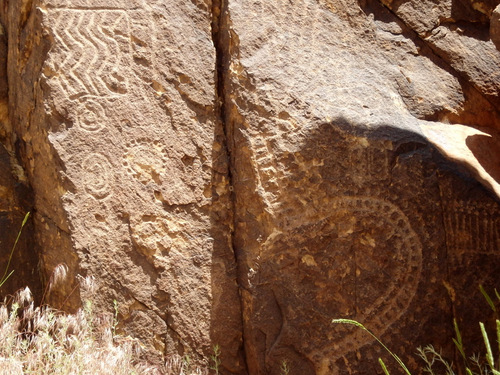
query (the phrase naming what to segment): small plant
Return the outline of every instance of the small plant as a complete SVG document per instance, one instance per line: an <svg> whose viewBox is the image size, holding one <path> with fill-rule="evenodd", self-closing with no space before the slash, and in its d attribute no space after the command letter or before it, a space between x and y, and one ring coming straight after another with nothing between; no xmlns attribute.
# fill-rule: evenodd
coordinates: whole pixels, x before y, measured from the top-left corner
<svg viewBox="0 0 500 375"><path fill-rule="evenodd" d="M280 375L288 375L290 370L288 364L286 360L283 360L281 363L280 371Z"/></svg>
<svg viewBox="0 0 500 375"><path fill-rule="evenodd" d="M407 368L400 358L394 353L374 334L369 330L362 324L354 320L346 319L334 319L331 323L340 324L348 324L353 325L362 329L370 334L388 353L392 356L407 375L411 375L410 371ZM385 374L388 375L389 373L387 369L385 364L380 357L378 360Z"/></svg>
<svg viewBox="0 0 500 375"><path fill-rule="evenodd" d="M218 375L219 373L219 369L221 362L220 358L220 354L221 354L219 345L215 344L213 348L213 355L210 357L212 364L210 367L211 370L214 370L215 374Z"/></svg>
<svg viewBox="0 0 500 375"><path fill-rule="evenodd" d="M455 337L453 341L463 361L464 371L466 375L500 375L500 357L497 363L495 363L492 346L484 325L481 321L479 325L486 351L484 358L476 354L470 357L467 357L459 328L455 319L454 322ZM428 374L435 375L435 368L438 363L444 367L447 375L455 375L454 366L446 360L430 345L423 348L418 348L418 355L423 359L426 366L424 369ZM496 341L499 346L497 349L500 356L500 322L498 318L496 305L493 300L480 284L479 288L481 293L494 313L497 315L496 324ZM498 302L500 302L500 296L497 290L494 291Z"/></svg>
<svg viewBox="0 0 500 375"><path fill-rule="evenodd" d="M118 325L118 314L119 312L118 303L116 299L114 299L113 302L114 311L112 329L113 337L117 336L116 335L116 329Z"/></svg>
<svg viewBox="0 0 500 375"><path fill-rule="evenodd" d="M139 374L164 375L206 375L207 371L196 369L191 371L184 360L172 358L160 366L153 366L140 358L142 347L138 340L128 337L123 337L112 332L116 329L118 304L114 302L115 314L97 314L90 299L84 301L84 307L74 314L67 314L45 305L35 307L29 288L25 288L16 293L0 305L0 375L45 374L98 374L121 375ZM89 291L96 290L95 281L89 277L81 280L80 284L84 294ZM60 279L65 268L60 264L48 284L53 287Z"/></svg>
<svg viewBox="0 0 500 375"><path fill-rule="evenodd" d="M484 325L481 321L479 325L485 347L486 352L483 359L478 354L467 358L461 333L456 320L453 321L454 324L455 338L452 339L464 363L464 371L466 375L500 375L500 321L497 315L496 324L496 339L498 355L496 363L490 339ZM431 344L427 346L417 349L417 354L424 362L425 366L423 370L426 374L437 375L436 367L440 366L446 375L456 375L453 364L447 361ZM391 351L370 331L360 323L354 320L346 319L335 319L331 322L337 323L354 325L366 331L392 356L407 375L411 375L408 369L397 355ZM479 288L491 309L497 314L496 306L493 300L484 289L481 285ZM379 363L385 375L390 375L388 370L383 360L379 358ZM498 303L500 301L500 295L496 289L495 294Z"/></svg>
<svg viewBox="0 0 500 375"><path fill-rule="evenodd" d="M12 258L16 247L21 235L23 229L26 224L28 219L30 215L30 212L27 212L22 222L21 227L18 233L13 246L11 250L5 270L3 275L0 280L0 289L3 285L10 277L14 272L14 270L12 270L9 274L9 269Z"/></svg>
<svg viewBox="0 0 500 375"><path fill-rule="evenodd" d="M83 302L83 307L74 314L67 314L44 304L45 298L52 289L67 277L68 269L66 265L60 264L53 271L46 286L39 306L35 307L31 293L28 288L20 290L12 296L8 296L0 306L0 375L47 374L98 374L121 375L141 374L162 375L208 375L208 369L192 368L190 357L172 356L161 365L152 365L141 359L142 346L138 340L117 334L119 306L117 300L113 301L114 314L96 314L92 302L94 294L97 290L95 280L91 277L84 278L79 276L81 294L86 296ZM9 270L12 258L24 227L30 215L29 211L25 216L9 256L4 273L0 280L0 288L14 272ZM219 375L220 359L220 348L216 344L212 358L214 371Z"/></svg>

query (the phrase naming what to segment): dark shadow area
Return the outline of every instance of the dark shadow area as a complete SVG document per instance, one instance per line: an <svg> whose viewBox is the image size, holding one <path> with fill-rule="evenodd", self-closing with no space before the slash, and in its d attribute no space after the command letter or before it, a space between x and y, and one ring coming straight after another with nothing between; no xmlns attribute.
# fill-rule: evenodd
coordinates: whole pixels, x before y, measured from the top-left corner
<svg viewBox="0 0 500 375"><path fill-rule="evenodd" d="M29 218L20 235L18 242L14 249L16 238L21 230L23 220L27 212L32 211L33 203L33 195L30 189L24 184L16 180L12 173L10 160L10 156L1 144L0 147L0 276L14 271L1 288L0 293L1 298L13 293L22 288L29 287L35 299L35 302L39 302L41 297L41 283L38 271L38 265L39 261L34 237L33 219Z"/></svg>
<svg viewBox="0 0 500 375"><path fill-rule="evenodd" d="M445 22L441 23L441 26L447 27L449 30L458 32L460 34L474 39L479 40L486 42L490 40L489 31L489 24L487 25L481 23L462 20L454 22Z"/></svg>
<svg viewBox="0 0 500 375"><path fill-rule="evenodd" d="M485 31L488 33L487 29L489 28L489 15L485 14L474 8L474 3L479 3L477 0L453 0L452 2L451 13L452 17L457 24L457 26L461 25L460 21L465 21L465 24L462 24L466 28L470 28L471 32L475 29L477 30L484 29L475 36L471 33L471 37L475 37L483 40L487 40L480 36ZM480 0L481 4L477 4L487 12L491 12L498 3L497 1L495 5L495 0Z"/></svg>
<svg viewBox="0 0 500 375"><path fill-rule="evenodd" d="M378 357L383 356L380 346L360 330L330 324L332 318L346 318L360 321L382 338L389 347L402 348L397 354L416 371L421 366L414 353L419 346L433 345L454 362L453 317L458 319L472 351L483 350L477 322L490 318L489 310L483 307L478 287L480 282L493 288L500 257L495 252L495 226L498 221L499 205L484 188L460 167L445 159L423 136L409 129L411 125L368 127L339 117L331 122L311 125L300 148L293 155L270 143L273 158L284 168L284 178L277 180L276 199L279 203L266 230L278 234L269 238L265 232L249 233L254 228L259 228L259 215L241 217L249 238L261 235L266 239L259 246L259 265L254 276L248 278L251 283L245 305L246 316L245 325L245 346L254 350L254 361L262 373L278 373L280 363L286 360L292 364L290 374L322 373L375 373Z"/></svg>
<svg viewBox="0 0 500 375"><path fill-rule="evenodd" d="M212 18L211 27L216 56L215 90L216 98L214 109L215 119L211 160L212 164L211 195L212 204L208 208L207 214L210 218L210 235L213 241L211 264L211 281L212 301L210 315L210 338L213 345L218 345L220 352L220 374L247 374L246 354L243 345L243 320L241 296L238 281L238 260L234 244L235 218L235 194L233 190L233 171L232 138L230 118L227 112L226 103L229 99L226 92L229 79L227 75L229 68L229 32L227 6L226 1L214 0L212 4L211 14ZM212 346L210 356L216 355Z"/></svg>

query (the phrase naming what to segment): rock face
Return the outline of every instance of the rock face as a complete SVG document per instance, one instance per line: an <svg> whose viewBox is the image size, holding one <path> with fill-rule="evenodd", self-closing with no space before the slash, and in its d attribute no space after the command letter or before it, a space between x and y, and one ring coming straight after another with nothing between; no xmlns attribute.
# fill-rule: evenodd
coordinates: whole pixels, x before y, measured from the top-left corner
<svg viewBox="0 0 500 375"><path fill-rule="evenodd" d="M353 318L366 324L392 348L407 348L425 344L431 336L441 347L452 334L444 327L455 317L462 322L475 317L464 305L465 296L477 294L478 277L494 284L493 267L477 273L486 258L498 267L499 202L459 173L432 146L490 180L498 193L498 158L494 167L474 164L473 138L486 146L489 133L469 132L438 121L450 121L498 128L497 92L499 54L491 42L464 37L464 47L451 54L452 41L424 36L429 29L402 13L398 18L376 1L283 1L269 2L240 0L227 3L228 63L226 79L226 122L230 128L233 182L235 194L235 245L242 288L245 351L250 374L277 373L284 360L288 362L294 374L317 374L372 373L382 349L372 344L364 332L330 326L331 317ZM397 13L413 4L425 7L423 2L388 4ZM487 149L498 150L498 136ZM461 41L463 36L450 31L449 35Z"/></svg>
<svg viewBox="0 0 500 375"><path fill-rule="evenodd" d="M4 14L0 10L0 229L0 280L6 279L0 290L3 296L14 292L22 287L29 286L38 296L40 283L37 270L38 258L33 240L33 233L32 222L28 221L14 249L16 238L21 228L24 217L28 211L32 209L33 203L30 188L22 167L16 157L16 144L10 127L8 103L7 60L7 36L3 27Z"/></svg>
<svg viewBox="0 0 500 375"><path fill-rule="evenodd" d="M95 308L111 310L114 298L118 301L122 329L142 339L145 345L162 354L188 354L195 360L208 357L215 343L224 348L222 359L227 370L241 372L243 362L240 357L241 325L234 261L230 239L232 221L227 178L227 160L216 92L216 57L211 34L211 8L205 2L119 1L50 0L9 3L9 79L17 84L11 87L11 119L17 135L23 142L23 158L35 195L37 238L42 247L41 258L44 277L48 277L57 264L66 262L72 275L95 276L99 290ZM73 310L80 305L76 279L50 294L48 301L57 307Z"/></svg>
<svg viewBox="0 0 500 375"><path fill-rule="evenodd" d="M490 35L491 39L494 43L497 49L500 50L500 5L494 9L494 10L491 17L490 24Z"/></svg>
<svg viewBox="0 0 500 375"><path fill-rule="evenodd" d="M114 298L119 302L120 329L141 339L150 350L151 360L175 353L189 356L199 363L211 355L213 344L221 346L223 373L277 374L285 361L293 374L372 373L381 349L365 333L330 324L333 318L351 318L363 322L416 369L412 355L416 346L430 343L451 350L451 320L476 322L481 302L476 286L494 286L500 261L499 88L500 53L493 42L494 1L427 1L325 0L277 1L245 0L208 1L154 0L37 0L8 3L4 17L8 38L9 119L4 138L17 139L16 150L33 192L35 233L42 280L47 280L56 264L66 263L71 275L93 275L99 287L95 308L111 311ZM81 298L76 277L47 296L51 304L71 311L78 308ZM462 334L474 345L475 326Z"/></svg>

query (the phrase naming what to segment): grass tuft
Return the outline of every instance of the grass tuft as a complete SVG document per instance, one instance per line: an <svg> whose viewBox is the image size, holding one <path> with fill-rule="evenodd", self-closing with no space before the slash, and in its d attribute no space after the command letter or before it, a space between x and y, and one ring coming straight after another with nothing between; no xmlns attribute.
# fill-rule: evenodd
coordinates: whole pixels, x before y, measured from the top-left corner
<svg viewBox="0 0 500 375"><path fill-rule="evenodd" d="M114 313L96 315L90 300L85 301L84 307L74 314L67 314L45 305L35 307L30 290L26 287L0 304L0 375L43 374L81 374L126 375L136 374L169 375L206 375L209 371L196 368L192 369L188 362L180 357L171 357L160 366L154 366L141 359L142 345L138 340L116 334L117 307L116 303ZM51 278L52 287L64 279L67 269L62 266L56 269ZM92 278L82 279L81 286L88 292L97 289Z"/></svg>

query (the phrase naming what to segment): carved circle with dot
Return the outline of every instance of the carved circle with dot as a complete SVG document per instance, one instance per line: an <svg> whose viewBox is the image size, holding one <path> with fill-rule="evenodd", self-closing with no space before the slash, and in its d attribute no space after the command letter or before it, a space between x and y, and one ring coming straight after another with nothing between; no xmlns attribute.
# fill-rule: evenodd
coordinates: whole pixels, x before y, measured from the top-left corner
<svg viewBox="0 0 500 375"><path fill-rule="evenodd" d="M83 130L90 132L98 132L104 128L104 123L105 113L104 109L101 104L94 100L88 100L81 104L78 111L78 121L79 127Z"/></svg>

